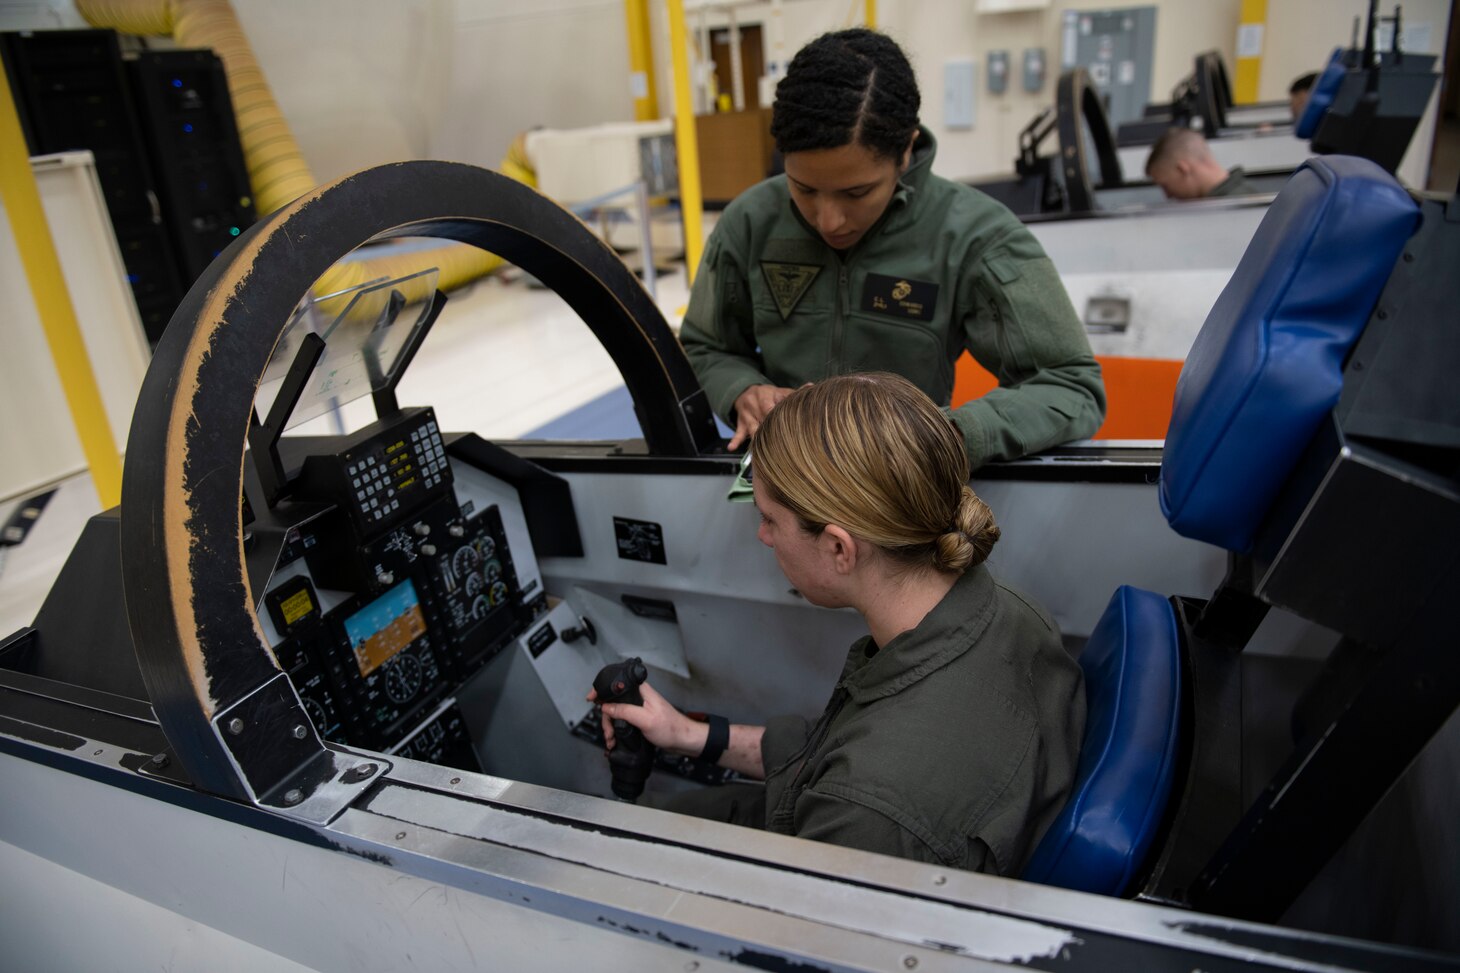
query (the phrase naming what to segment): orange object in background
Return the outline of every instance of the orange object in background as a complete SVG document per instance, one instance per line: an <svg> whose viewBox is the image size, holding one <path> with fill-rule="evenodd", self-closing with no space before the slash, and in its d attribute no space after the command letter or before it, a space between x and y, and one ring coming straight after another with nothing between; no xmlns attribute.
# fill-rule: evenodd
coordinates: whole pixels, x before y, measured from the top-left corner
<svg viewBox="0 0 1460 973"><path fill-rule="evenodd" d="M1102 372L1107 394L1107 412L1105 421L1092 438L1105 440L1164 439L1169 425L1176 384L1183 362L1174 360L1097 356ZM965 352L956 362L952 405L956 407L997 387L997 379Z"/></svg>

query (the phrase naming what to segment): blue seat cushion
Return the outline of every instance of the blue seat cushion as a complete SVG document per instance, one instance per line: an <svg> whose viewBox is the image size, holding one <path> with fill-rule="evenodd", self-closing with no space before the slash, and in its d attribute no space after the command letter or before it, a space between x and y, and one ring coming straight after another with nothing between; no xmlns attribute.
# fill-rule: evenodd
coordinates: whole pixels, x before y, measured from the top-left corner
<svg viewBox="0 0 1460 973"><path fill-rule="evenodd" d="M1340 88L1347 69L1343 61L1343 48L1336 48L1324 70L1314 84L1302 114L1295 124L1294 134L1299 138L1311 139L1316 132L1323 116L1331 106Z"/></svg>
<svg viewBox="0 0 1460 973"><path fill-rule="evenodd" d="M1229 282L1209 314L1185 362L1178 382L1164 451L1159 495L1162 511L1178 533L1241 553L1250 552L1259 525L1320 423L1338 401L1345 358L1358 339L1404 245L1417 226L1419 209L1407 192L1374 162L1354 157L1324 156L1308 160L1297 170L1273 202Z"/></svg>
<svg viewBox="0 0 1460 973"><path fill-rule="evenodd" d="M1080 656L1087 699L1087 718L1074 789L1063 810L1043 836L1021 877L1026 880L1088 892L1119 895L1131 884L1161 824L1172 787L1179 739L1180 697L1180 645L1174 613L1167 599L1149 591L1123 585L1116 591Z"/></svg>

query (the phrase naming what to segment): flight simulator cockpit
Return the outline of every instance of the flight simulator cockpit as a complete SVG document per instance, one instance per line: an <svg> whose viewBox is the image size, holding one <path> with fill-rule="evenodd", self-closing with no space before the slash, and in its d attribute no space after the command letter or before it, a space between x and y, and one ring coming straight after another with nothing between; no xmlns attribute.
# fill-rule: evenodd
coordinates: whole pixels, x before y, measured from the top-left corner
<svg viewBox="0 0 1460 973"><path fill-rule="evenodd" d="M506 177L462 165L420 162L374 168L295 201L242 235L193 288L158 347L133 419L121 505L91 520L33 624L0 642L0 768L4 867L36 888L77 888L75 911L102 932L202 930L234 956L281 955L309 968L432 966L736 969L1455 969L1453 957L1315 927L1336 898L1364 906L1329 861L1385 862L1368 887L1453 904L1452 885L1421 883L1375 818L1387 796L1448 786L1424 767L1460 702L1460 670L1445 638L1460 517L1454 396L1437 391L1460 364L1447 318L1460 220L1454 198L1414 197L1371 161L1336 156L1306 163L1278 196L1190 353L1166 445L1082 443L979 471L976 484L1005 531L991 569L1044 603L1085 670L1090 708L1075 795L1021 876L985 876L619 802L588 691L608 664L645 671L679 708L751 722L822 709L861 618L807 603L756 539L756 510L726 498L739 473L672 331L623 263L563 209ZM493 442L442 426L429 402L399 402L399 380L449 304L430 269L318 295L315 282L364 243L405 237L439 237L502 254L564 297L621 369L644 435L620 442ZM710 761L662 757L645 785L659 793L719 786L734 776ZM334 425L338 405L368 398L375 418L351 429Z"/></svg>

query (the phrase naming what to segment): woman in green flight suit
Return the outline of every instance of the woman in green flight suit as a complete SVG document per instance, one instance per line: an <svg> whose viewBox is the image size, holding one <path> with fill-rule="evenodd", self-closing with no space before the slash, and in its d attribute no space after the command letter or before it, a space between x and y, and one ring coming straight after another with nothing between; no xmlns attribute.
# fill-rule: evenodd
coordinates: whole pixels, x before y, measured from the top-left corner
<svg viewBox="0 0 1460 973"><path fill-rule="evenodd" d="M960 433L929 398L900 376L873 372L831 378L793 391L768 415L755 440L754 496L761 518L758 534L791 584L810 604L857 610L870 633L854 643L824 711L817 720L782 715L763 725L733 724L719 716L700 722L681 713L647 682L640 687L644 705L605 703L602 708L608 746L615 746L613 719L633 724L653 745L727 767L764 784L740 783L677 794L657 803L675 811L945 866L1017 876L1072 789L1086 713L1081 670L1065 650L1053 620L1027 597L999 581L983 563L1001 535L992 513L967 484L970 470Z"/></svg>
<svg viewBox="0 0 1460 973"><path fill-rule="evenodd" d="M681 331L681 341L716 411L735 427L732 450L752 438L768 411L795 387L832 375L879 369L903 375L939 404L950 404L955 361L965 349L999 380L999 387L951 412L974 467L1094 434L1105 412L1104 388L1084 330L1049 259L1029 231L1002 205L969 187L933 175L934 137L917 122L920 98L911 66L895 42L874 30L855 29L822 35L797 53L777 90L771 131L785 160L785 173L750 188L727 207L710 238Z"/></svg>

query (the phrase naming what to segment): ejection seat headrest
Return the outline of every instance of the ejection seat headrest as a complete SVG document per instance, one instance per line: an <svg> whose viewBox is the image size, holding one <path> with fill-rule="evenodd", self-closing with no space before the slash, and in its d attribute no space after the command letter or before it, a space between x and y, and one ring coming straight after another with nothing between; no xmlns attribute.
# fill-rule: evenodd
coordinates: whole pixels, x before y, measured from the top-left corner
<svg viewBox="0 0 1460 973"><path fill-rule="evenodd" d="M1124 585L1116 591L1080 655L1088 707L1075 786L1061 814L1052 822L1021 875L1025 880L1088 892L1117 895L1127 891L1162 823L1173 783L1180 724L1180 646L1174 610L1164 596Z"/></svg>
<svg viewBox="0 0 1460 973"><path fill-rule="evenodd" d="M1296 122L1294 133L1298 138L1311 139L1316 132L1323 116L1331 106L1342 84L1347 68L1343 60L1344 48L1336 48L1323 72L1313 85L1302 115Z"/></svg>
<svg viewBox="0 0 1460 973"><path fill-rule="evenodd" d="M1320 423L1339 398L1344 360L1362 331L1404 245L1418 224L1418 205L1393 177L1369 160L1344 155L1311 158L1298 169L1272 203L1232 277L1209 314L1187 358L1178 381L1161 471L1160 504L1170 524L1181 534L1241 553L1249 552L1259 525Z"/></svg>

